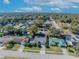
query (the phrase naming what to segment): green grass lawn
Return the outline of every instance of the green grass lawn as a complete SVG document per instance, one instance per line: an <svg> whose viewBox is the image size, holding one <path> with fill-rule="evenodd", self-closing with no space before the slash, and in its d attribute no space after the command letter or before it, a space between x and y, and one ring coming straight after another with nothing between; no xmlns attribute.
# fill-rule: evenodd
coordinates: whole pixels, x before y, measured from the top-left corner
<svg viewBox="0 0 79 59"><path fill-rule="evenodd" d="M4 59L29 59L27 58L26 58L14 57L5 56Z"/></svg>
<svg viewBox="0 0 79 59"><path fill-rule="evenodd" d="M24 50L24 52L28 52L39 53L40 52L40 48L36 47L28 48L30 47L25 47Z"/></svg>
<svg viewBox="0 0 79 59"><path fill-rule="evenodd" d="M47 54L62 54L62 51L60 47L52 47L50 48L46 48L45 50Z"/></svg>
<svg viewBox="0 0 79 59"><path fill-rule="evenodd" d="M0 36L1 36L5 33L0 32Z"/></svg>

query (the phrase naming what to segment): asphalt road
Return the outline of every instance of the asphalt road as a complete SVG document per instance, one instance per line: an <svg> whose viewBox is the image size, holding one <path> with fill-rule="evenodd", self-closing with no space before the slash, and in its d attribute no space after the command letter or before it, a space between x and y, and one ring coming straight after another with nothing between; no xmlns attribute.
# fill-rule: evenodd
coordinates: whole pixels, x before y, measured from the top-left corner
<svg viewBox="0 0 79 59"><path fill-rule="evenodd" d="M22 52L14 51L1 50L0 51L0 56L4 57L5 56L12 56L16 57L14 56L23 58L36 59L79 59L79 57L76 57L64 55L59 55L47 54L34 53L30 53L26 52L27 53Z"/></svg>

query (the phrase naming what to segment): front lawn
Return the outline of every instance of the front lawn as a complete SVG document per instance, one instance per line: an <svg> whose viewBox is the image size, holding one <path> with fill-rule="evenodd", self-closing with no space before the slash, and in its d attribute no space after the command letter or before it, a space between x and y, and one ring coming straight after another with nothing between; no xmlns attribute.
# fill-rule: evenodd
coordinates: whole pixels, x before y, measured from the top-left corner
<svg viewBox="0 0 79 59"><path fill-rule="evenodd" d="M51 48L46 48L46 53L49 54L62 54L62 51L60 47L49 47Z"/></svg>
<svg viewBox="0 0 79 59"><path fill-rule="evenodd" d="M24 52L31 52L36 53L40 53L40 48L36 47L31 47L33 48L27 47L25 47L24 50Z"/></svg>
<svg viewBox="0 0 79 59"><path fill-rule="evenodd" d="M6 57L3 58L5 59L21 59L18 57L10 57L6 56Z"/></svg>
<svg viewBox="0 0 79 59"><path fill-rule="evenodd" d="M29 59L27 58L26 58L14 57L5 56L4 59Z"/></svg>

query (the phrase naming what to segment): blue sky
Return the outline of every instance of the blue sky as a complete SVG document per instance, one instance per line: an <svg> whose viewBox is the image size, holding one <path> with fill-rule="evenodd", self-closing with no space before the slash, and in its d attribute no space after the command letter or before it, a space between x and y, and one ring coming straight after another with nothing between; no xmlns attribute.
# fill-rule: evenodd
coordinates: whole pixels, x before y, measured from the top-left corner
<svg viewBox="0 0 79 59"><path fill-rule="evenodd" d="M79 0L0 0L0 12L50 12L63 13L79 13Z"/></svg>

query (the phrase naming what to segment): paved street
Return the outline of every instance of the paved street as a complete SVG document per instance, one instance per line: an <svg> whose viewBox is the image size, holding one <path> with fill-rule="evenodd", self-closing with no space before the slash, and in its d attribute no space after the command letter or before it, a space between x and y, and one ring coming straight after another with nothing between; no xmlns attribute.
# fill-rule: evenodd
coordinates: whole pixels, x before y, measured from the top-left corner
<svg viewBox="0 0 79 59"><path fill-rule="evenodd" d="M3 51L5 50L0 50L0 56L4 57L5 56L17 56L18 58L18 56L23 58L36 59L79 59L79 57L76 57L64 55L58 55L48 54L44 54L46 55L42 54L38 53L39 54L35 53L31 53L25 52L27 53L15 51L5 51L7 50Z"/></svg>

